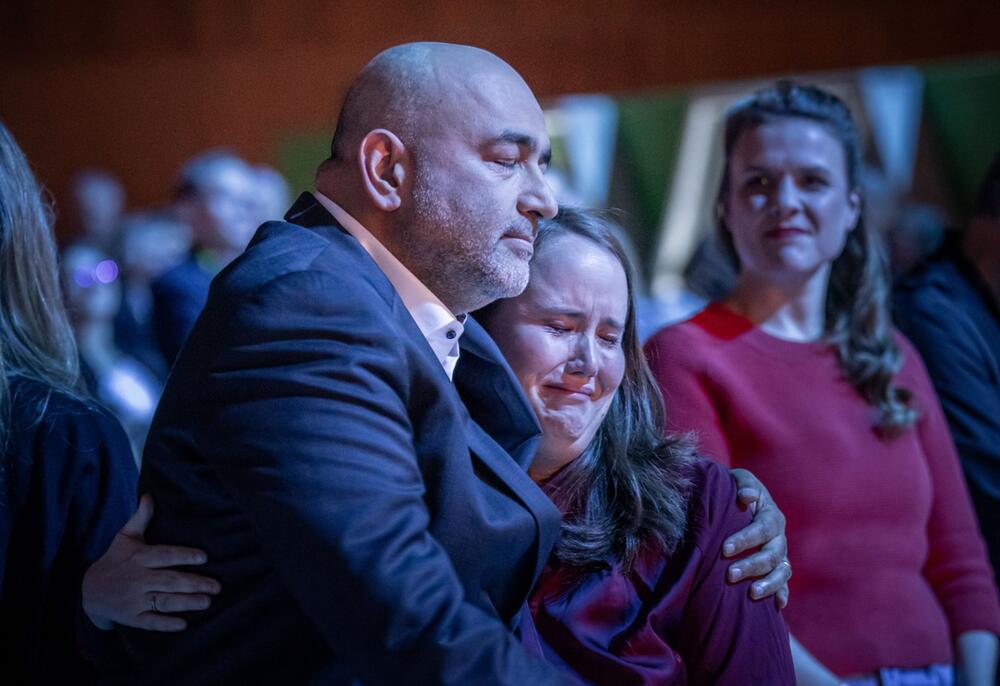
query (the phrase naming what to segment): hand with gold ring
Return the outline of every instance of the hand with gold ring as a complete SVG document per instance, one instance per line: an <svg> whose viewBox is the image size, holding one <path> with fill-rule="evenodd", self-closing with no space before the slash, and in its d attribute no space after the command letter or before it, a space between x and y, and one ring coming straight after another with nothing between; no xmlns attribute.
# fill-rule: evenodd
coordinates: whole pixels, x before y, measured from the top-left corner
<svg viewBox="0 0 1000 686"><path fill-rule="evenodd" d="M220 586L216 579L168 568L204 564L207 558L202 550L178 546L146 545L143 536L153 514L153 500L146 494L140 501L138 510L115 537L108 551L89 568L84 576L82 591L83 609L92 622L101 629L111 629L115 623L136 628L159 631L179 631L186 628L187 621L170 613L204 610L210 606L212 596L220 592Z"/></svg>
<svg viewBox="0 0 1000 686"><path fill-rule="evenodd" d="M750 596L756 600L774 595L779 610L787 605L789 596L788 581L791 577L791 567L787 557L787 539L785 535L785 518L765 487L751 472L743 469L731 469L731 473L736 481L738 502L753 512L753 519L747 527L727 538L723 545L723 557L732 557L757 549L742 559L737 560L730 566L727 577L731 583L748 578L757 578L750 586Z"/></svg>

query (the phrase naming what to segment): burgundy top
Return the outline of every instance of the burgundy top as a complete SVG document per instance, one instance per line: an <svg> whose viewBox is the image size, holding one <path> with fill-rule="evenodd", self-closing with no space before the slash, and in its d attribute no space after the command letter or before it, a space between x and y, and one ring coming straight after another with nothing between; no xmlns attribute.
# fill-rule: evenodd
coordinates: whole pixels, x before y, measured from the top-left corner
<svg viewBox="0 0 1000 686"><path fill-rule="evenodd" d="M792 634L826 666L839 675L870 672L886 666L912 667L953 661L951 638L967 630L1000 630L997 595L945 420L919 357L902 335L895 336L904 360L895 382L911 391L921 419L895 439L883 439L874 428L877 413L844 378L833 349L824 343L797 343L775 338L724 306L715 303L690 320L658 332L647 345L646 352L665 397L672 429L697 431L701 451L726 465L748 468L765 483L786 516L792 567L791 601L784 614Z"/></svg>
<svg viewBox="0 0 1000 686"><path fill-rule="evenodd" d="M695 684L783 686L795 684L786 628L773 600L750 601L748 582L730 584L724 580L729 561L720 558L723 539L749 524L750 514L736 506L736 486L730 474L711 461L699 460L693 468L686 534L673 555L665 556L648 547L629 576L611 569L589 575L572 593L561 593L564 571L555 560L545 568L529 603L534 623L521 626L526 647L581 677L586 683L607 685L640 684L653 686Z"/></svg>

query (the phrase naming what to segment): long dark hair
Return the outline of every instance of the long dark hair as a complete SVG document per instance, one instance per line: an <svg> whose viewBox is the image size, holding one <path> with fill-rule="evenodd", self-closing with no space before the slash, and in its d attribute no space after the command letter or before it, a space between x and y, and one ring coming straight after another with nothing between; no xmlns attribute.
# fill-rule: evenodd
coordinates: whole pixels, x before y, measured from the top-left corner
<svg viewBox="0 0 1000 686"><path fill-rule="evenodd" d="M0 421L0 446L6 438L11 399L12 380L16 377L31 379L47 387L78 397L80 376L77 350L64 307L59 285L50 206L46 202L24 155L5 126L0 122ZM44 411L44 399L36 409L36 420Z"/></svg>
<svg viewBox="0 0 1000 686"><path fill-rule="evenodd" d="M877 237L865 227L863 218L859 218L857 226L848 234L844 248L831 267L825 307L825 338L836 350L840 365L848 381L868 403L879 411L878 428L888 436L896 435L916 420L917 412L911 405L911 391L894 385L893 378L901 366L901 354L893 339L890 304L890 280L887 263ZM724 144L725 166L718 194L718 207L723 207L728 194L730 156L742 132L779 119L804 119L820 124L841 144L844 152L849 189L860 194L860 150L859 137L849 109L839 98L815 86L780 80L773 86L759 91L732 107L726 115ZM721 210L718 214L718 237L725 251L739 268L740 264Z"/></svg>
<svg viewBox="0 0 1000 686"><path fill-rule="evenodd" d="M653 542L667 554L673 551L685 532L689 483L688 467L695 453L687 438L665 434L662 397L645 360L637 335L632 267L609 216L577 208L563 207L554 219L540 221L534 253L540 254L555 237L570 235L579 236L605 249L621 263L626 275L628 291L628 310L621 342L625 360L624 377L607 414L589 446L559 474L558 487L549 493L564 514L561 537L554 551L556 558L576 572L569 577L578 581L589 571L605 568L611 560L626 572L631 570L642 547ZM499 339L504 332L491 330L491 316L505 301L499 301L475 315Z"/></svg>

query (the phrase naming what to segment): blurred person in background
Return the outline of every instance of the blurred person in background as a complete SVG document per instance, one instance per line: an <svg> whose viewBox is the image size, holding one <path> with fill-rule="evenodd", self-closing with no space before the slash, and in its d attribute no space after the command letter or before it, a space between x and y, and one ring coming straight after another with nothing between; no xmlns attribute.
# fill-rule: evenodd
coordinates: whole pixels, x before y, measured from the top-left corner
<svg viewBox="0 0 1000 686"><path fill-rule="evenodd" d="M78 243L66 250L62 257L62 281L69 313L81 359L83 375L93 395L114 413L126 430L136 459L140 454L162 386L155 376L138 361L119 350L114 343L114 320L121 306L122 294L117 263L95 248Z"/></svg>
<svg viewBox="0 0 1000 686"><path fill-rule="evenodd" d="M799 684L898 684L940 686L955 683L954 663L958 662L965 685L990 686L994 683L1000 615L996 589L944 417L918 354L890 325L889 277L875 237L862 218L859 140L849 109L836 97L812 86L781 82L736 104L726 116L724 169L717 202L719 236L729 247L739 273L733 291L691 319L654 335L646 349L667 405L670 428L696 432L702 451L726 465L745 467L759 474L788 515L793 603L785 610Z"/></svg>
<svg viewBox="0 0 1000 686"><path fill-rule="evenodd" d="M901 279L923 263L940 248L944 237L945 217L941 209L933 205L909 202L905 202L900 205L894 221L888 226L885 237L890 265L894 279ZM926 361L927 356L921 349L921 353Z"/></svg>
<svg viewBox="0 0 1000 686"><path fill-rule="evenodd" d="M267 165L261 164L253 166L253 171L256 181L256 189L254 198L256 214L256 221L254 228L268 221L281 221L285 213L291 204L290 191L287 181L277 170Z"/></svg>
<svg viewBox="0 0 1000 686"><path fill-rule="evenodd" d="M70 206L75 226L78 232L78 239L92 245L105 252L110 252L115 246L118 226L125 204L126 198L124 188L118 179L107 171L99 169L86 169L75 174L71 182L70 195Z"/></svg>
<svg viewBox="0 0 1000 686"><path fill-rule="evenodd" d="M987 544L995 575L1000 571L1000 156L998 152L980 189L973 218L963 232L949 232L936 255L897 285L895 296L895 311L899 325L922 354L946 415Z"/></svg>
<svg viewBox="0 0 1000 686"><path fill-rule="evenodd" d="M154 281L152 285L154 331L162 354L167 364L171 365L207 300L210 283L216 274L245 248L257 226L256 194L259 188L254 170L243 160L231 153L223 151L209 151L189 160L181 170L175 205L177 216L190 227L193 246L187 258Z"/></svg>
<svg viewBox="0 0 1000 686"><path fill-rule="evenodd" d="M79 656L75 639L83 572L106 549L134 506L137 474L128 441L117 420L90 400L81 382L78 355L60 293L51 215L24 155L5 127L0 123L0 445L0 630L0 666L5 684L55 683L72 674L73 684L95 683L95 674Z"/></svg>
<svg viewBox="0 0 1000 686"><path fill-rule="evenodd" d="M152 309L153 303L151 284L164 273L182 262L190 251L191 239L188 227L167 210L158 210L131 214L124 218L121 225L118 253L122 292L121 305L115 319L115 343L122 351L138 360L161 381L165 381L168 369L154 334Z"/></svg>

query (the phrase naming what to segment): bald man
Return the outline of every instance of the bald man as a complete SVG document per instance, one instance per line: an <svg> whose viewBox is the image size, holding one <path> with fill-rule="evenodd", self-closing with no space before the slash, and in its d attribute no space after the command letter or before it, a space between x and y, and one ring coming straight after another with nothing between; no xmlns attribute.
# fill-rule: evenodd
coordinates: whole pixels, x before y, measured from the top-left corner
<svg viewBox="0 0 1000 686"><path fill-rule="evenodd" d="M542 112L524 81L505 62L479 49L443 44L412 44L389 49L364 68L345 99L329 158L316 173L316 193L301 196L285 219L261 226L247 251L214 280L208 302L173 370L146 446L139 489L154 494L158 509L148 535L153 543L183 543L205 549L209 563L197 570L221 581L222 590L205 613L187 613L188 629L179 633L129 632L130 653L140 658L127 680L144 683L573 684L524 651L513 636L526 598L556 539L560 515L526 474L540 430L522 391L493 342L466 313L525 288L537 220L555 215L556 205L543 176L550 153ZM206 607L190 577L170 572L137 609L95 616L85 581L84 599L92 618L163 630L184 628L172 612ZM780 514L769 508L771 535L744 533L740 550L770 539L779 545L741 563L744 575L775 569L784 547ZM125 531L104 558L170 565L133 540L142 528ZM761 584L774 592L788 577L777 570Z"/></svg>
<svg viewBox="0 0 1000 686"><path fill-rule="evenodd" d="M205 573L221 581L222 593L180 633L130 632L127 638L139 663L129 680L145 683L555 684L568 682L521 648L512 632L529 590L558 533L559 513L525 473L539 430L521 391L491 340L465 313L525 288L536 220L554 215L557 207L543 176L550 152L542 112L527 85L507 64L486 51L452 45L418 44L389 49L367 65L347 95L328 159L317 172L315 194L303 194L287 215L288 222L262 225L247 251L215 279L207 304L175 364L146 445L139 488L154 495L157 510L147 537L154 542L183 542L206 550ZM153 594L150 611L170 611L177 594ZM493 408L487 417L470 418L458 390L474 405ZM460 359L464 373L451 382Z"/></svg>

